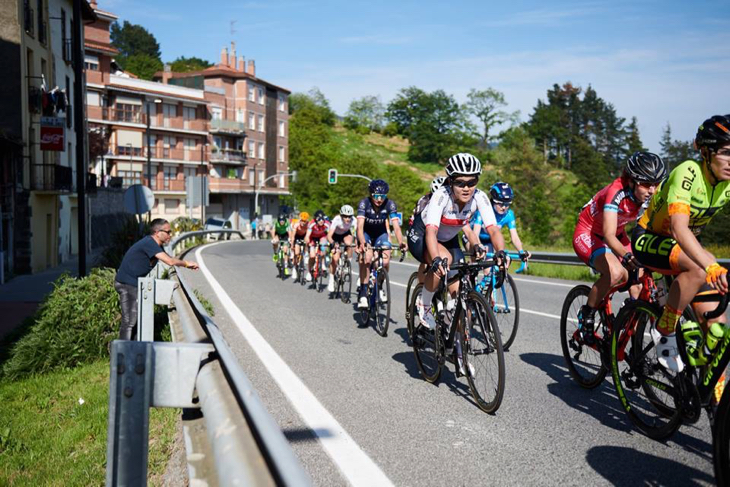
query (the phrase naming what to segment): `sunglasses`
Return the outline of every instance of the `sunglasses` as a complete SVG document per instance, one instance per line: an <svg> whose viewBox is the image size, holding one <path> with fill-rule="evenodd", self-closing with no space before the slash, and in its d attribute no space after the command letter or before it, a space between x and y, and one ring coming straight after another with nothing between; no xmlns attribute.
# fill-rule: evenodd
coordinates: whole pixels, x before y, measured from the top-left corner
<svg viewBox="0 0 730 487"><path fill-rule="evenodd" d="M716 152L717 157L718 156L726 158L730 158L730 149L722 149Z"/></svg>
<svg viewBox="0 0 730 487"><path fill-rule="evenodd" d="M511 203L506 202L494 201L494 205L499 206L505 208L509 208L511 205Z"/></svg>
<svg viewBox="0 0 730 487"><path fill-rule="evenodd" d="M657 187L661 184L658 182L637 182L637 183L640 187L648 189L653 187Z"/></svg>
<svg viewBox="0 0 730 487"><path fill-rule="evenodd" d="M385 199L387 195L385 194L372 194L372 198L374 199L383 200Z"/></svg>
<svg viewBox="0 0 730 487"><path fill-rule="evenodd" d="M159 232L163 232L169 235L171 235L171 230L167 230L161 229L157 231Z"/></svg>
<svg viewBox="0 0 730 487"><path fill-rule="evenodd" d="M472 188L478 185L478 178L472 178L474 179L466 180L454 180L452 183L453 186L460 188Z"/></svg>

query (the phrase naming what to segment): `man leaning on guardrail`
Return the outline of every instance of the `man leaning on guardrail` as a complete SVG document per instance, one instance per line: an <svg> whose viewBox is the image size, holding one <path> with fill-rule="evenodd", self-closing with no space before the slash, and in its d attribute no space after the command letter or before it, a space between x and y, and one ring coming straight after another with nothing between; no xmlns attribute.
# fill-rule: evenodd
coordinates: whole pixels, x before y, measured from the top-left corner
<svg viewBox="0 0 730 487"><path fill-rule="evenodd" d="M132 340L137 322L137 310L138 278L146 276L156 265L158 260L170 266L179 266L194 269L198 269L197 263L178 259L167 254L162 247L171 240L171 229L170 224L167 220L159 218L152 221L150 227L150 234L137 241L126 253L116 275L114 286L119 295L122 318L119 339L124 340Z"/></svg>

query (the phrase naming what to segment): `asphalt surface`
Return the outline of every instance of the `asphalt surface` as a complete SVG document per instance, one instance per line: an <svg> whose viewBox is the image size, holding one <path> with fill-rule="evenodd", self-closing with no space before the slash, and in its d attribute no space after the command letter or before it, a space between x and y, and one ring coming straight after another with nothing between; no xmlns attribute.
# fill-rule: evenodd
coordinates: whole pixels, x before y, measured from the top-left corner
<svg viewBox="0 0 730 487"><path fill-rule="evenodd" d="M473 403L466 378L456 378L450 363L436 386L421 379L405 329L405 285L415 266L395 263L391 264L392 321L388 337L380 337L372 327L359 327L356 309L323 293L277 278L269 242L235 241L204 247L201 252L205 265L250 322L351 437L395 485L667 485L688 486L713 484L710 426L705 416L696 425L685 425L666 443L655 442L635 431L619 404L609 378L595 390L584 390L571 381L560 349L559 316L563 300L575 282L516 276L522 311L517 340L506 354L506 387L503 403L495 415L485 414ZM303 465L317 485L345 485L349 483L296 410L297 402L288 400L221 304L202 272L182 270L215 308L215 319L267 407L284 432Z"/></svg>

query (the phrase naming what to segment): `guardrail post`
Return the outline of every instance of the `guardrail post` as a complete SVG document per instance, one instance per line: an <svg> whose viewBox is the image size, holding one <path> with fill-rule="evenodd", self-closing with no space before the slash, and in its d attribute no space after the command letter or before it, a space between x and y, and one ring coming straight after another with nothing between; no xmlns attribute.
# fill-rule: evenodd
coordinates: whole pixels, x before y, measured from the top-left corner
<svg viewBox="0 0 730 487"><path fill-rule="evenodd" d="M171 299L175 284L172 280L157 279L152 276L160 274L158 265L158 271L153 270L148 276L138 279L138 317L137 340L150 342L154 340L154 304L169 306Z"/></svg>

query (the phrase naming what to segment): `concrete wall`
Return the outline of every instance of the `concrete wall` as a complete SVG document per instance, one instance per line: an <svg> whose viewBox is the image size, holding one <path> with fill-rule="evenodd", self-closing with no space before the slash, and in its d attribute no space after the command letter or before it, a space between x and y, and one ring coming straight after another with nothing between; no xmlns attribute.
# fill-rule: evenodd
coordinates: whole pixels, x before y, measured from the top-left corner
<svg viewBox="0 0 730 487"><path fill-rule="evenodd" d="M88 194L88 206L90 225L91 248L94 250L101 248L111 243L114 233L123 227L129 215L124 209L123 200L124 190L113 188L97 188L96 193Z"/></svg>

